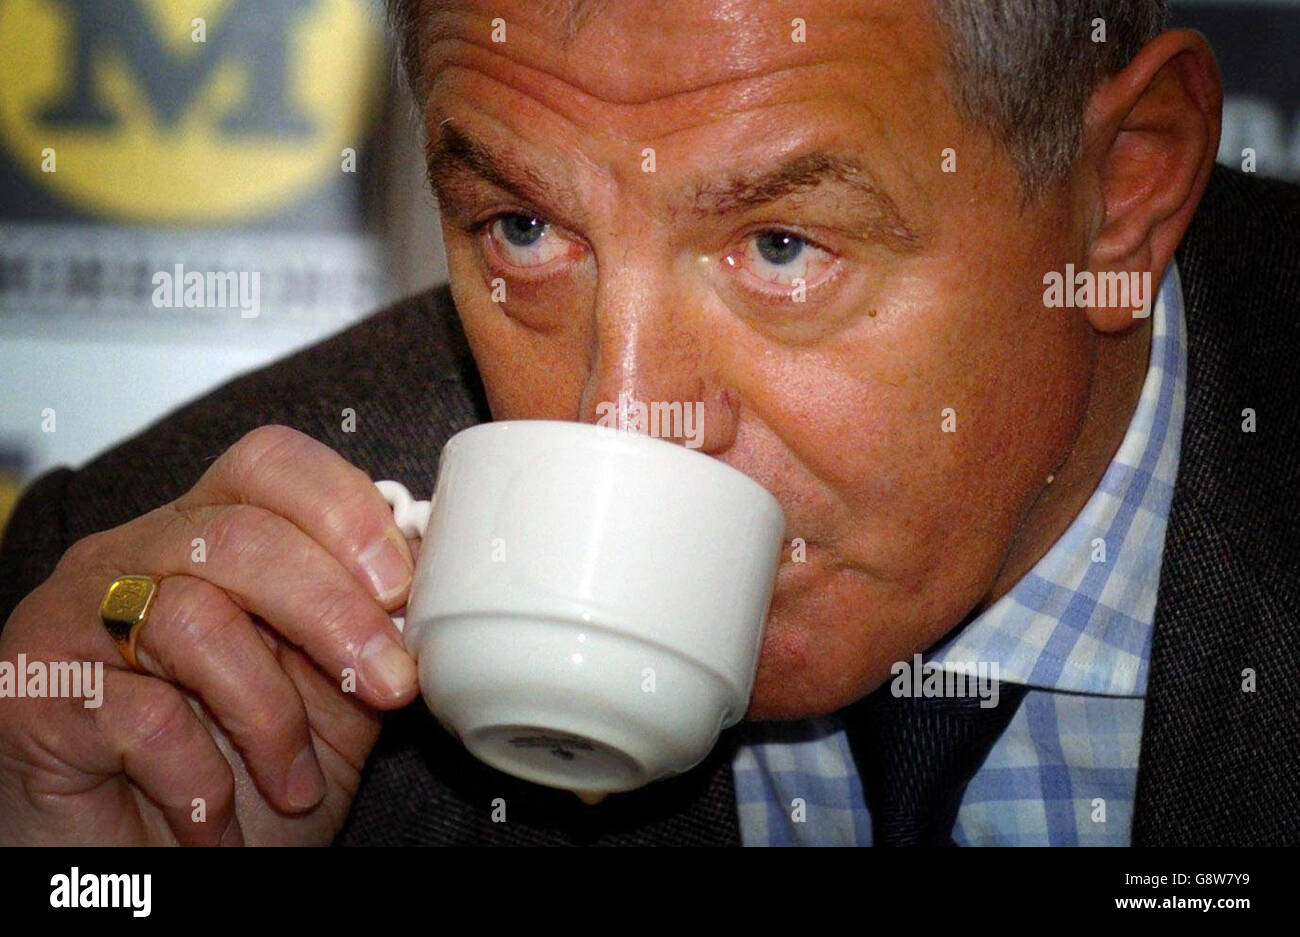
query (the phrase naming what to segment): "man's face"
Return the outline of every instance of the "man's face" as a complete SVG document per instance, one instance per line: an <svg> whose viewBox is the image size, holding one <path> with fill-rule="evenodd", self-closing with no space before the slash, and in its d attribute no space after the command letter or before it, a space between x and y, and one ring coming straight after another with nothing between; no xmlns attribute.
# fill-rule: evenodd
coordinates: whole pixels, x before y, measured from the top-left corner
<svg viewBox="0 0 1300 937"><path fill-rule="evenodd" d="M1075 439L1087 404L1094 340L1083 315L1042 306L1043 273L1084 261L1085 231L1067 187L1024 210L1009 156L956 114L939 34L926 5L909 0L812 3L806 11L806 42L794 42L791 10L755 0L609 4L566 43L562 22L540 15L536 2L461 3L429 16L424 66L434 80L425 113L455 302L482 374L495 419L598 420L598 404L619 401L702 403L704 451L755 478L778 498L787 519L785 546L749 716L793 718L834 711L882 684L893 664L941 638L987 595L1025 516ZM494 17L505 19L505 43L491 41ZM495 279L504 281L505 301L493 301Z"/></svg>

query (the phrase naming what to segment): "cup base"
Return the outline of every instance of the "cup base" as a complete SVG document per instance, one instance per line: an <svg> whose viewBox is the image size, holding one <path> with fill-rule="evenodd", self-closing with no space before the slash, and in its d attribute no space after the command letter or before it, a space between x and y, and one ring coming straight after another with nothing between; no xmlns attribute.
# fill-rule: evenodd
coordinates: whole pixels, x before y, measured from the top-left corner
<svg viewBox="0 0 1300 937"><path fill-rule="evenodd" d="M474 756L493 767L537 784L569 790L581 789L602 792L622 791L639 786L647 770L619 747L603 743L597 738L557 730L551 726L521 725L491 725L462 736L462 741Z"/></svg>
<svg viewBox="0 0 1300 937"><path fill-rule="evenodd" d="M711 670L666 648L587 622L570 622L511 615L463 615L423 622L419 656L420 685L433 714L480 760L507 773L544 786L604 793L623 792L692 768L709 753L723 728L737 721L747 701Z"/></svg>

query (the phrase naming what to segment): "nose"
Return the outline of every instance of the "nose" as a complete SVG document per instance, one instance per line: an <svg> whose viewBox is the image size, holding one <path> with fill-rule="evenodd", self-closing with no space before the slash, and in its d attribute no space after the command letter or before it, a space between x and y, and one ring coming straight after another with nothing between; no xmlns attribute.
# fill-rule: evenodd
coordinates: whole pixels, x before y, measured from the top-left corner
<svg viewBox="0 0 1300 937"><path fill-rule="evenodd" d="M691 301L690 284L678 283L670 273L626 267L601 279L595 298L595 325L589 377L582 397L579 419L662 438L715 456L727 450L735 439L740 408L722 373L723 357L716 346L717 324L711 328L706 304Z"/></svg>

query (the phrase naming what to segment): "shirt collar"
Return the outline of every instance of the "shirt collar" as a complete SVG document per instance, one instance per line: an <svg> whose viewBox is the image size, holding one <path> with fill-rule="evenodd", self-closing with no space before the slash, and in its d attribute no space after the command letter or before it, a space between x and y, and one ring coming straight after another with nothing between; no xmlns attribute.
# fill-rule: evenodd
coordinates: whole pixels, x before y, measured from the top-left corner
<svg viewBox="0 0 1300 937"><path fill-rule="evenodd" d="M1060 539L1008 593L926 656L934 663L999 662L999 680L1055 690L1116 696L1144 696L1165 531L1180 452L1185 396L1186 343L1180 275L1172 261L1154 303L1151 346L1147 373L1139 401L1124 438L1093 494Z"/></svg>

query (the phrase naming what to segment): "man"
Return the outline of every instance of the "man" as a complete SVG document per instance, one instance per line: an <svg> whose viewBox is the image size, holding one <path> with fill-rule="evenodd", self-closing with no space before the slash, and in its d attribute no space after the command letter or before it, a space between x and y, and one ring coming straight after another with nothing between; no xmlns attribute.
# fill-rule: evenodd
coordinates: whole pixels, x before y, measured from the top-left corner
<svg viewBox="0 0 1300 937"><path fill-rule="evenodd" d="M11 842L482 842L1275 843L1300 841L1300 800L1291 764L1298 737L1295 354L1300 195L1214 168L1222 94L1211 52L1197 34L1164 31L1161 2L936 1L596 3L409 2L395 4L414 89L423 111L451 284L377 315L345 334L213 393L80 471L38 480L16 512L3 549L7 617L0 658L106 660L104 705L9 699L0 710L0 836ZM404 603L413 559L368 477L425 483L436 448L454 431L490 417L595 421L600 404L621 399L701 404L705 452L751 475L781 500L788 533L748 716L692 773L587 808L570 795L516 782L473 761L415 704L415 672L386 616ZM128 573L158 583L143 625L113 639L96 612L110 585ZM924 690L936 666L1006 665L977 701ZM339 428L342 407L356 410L356 433Z"/></svg>

